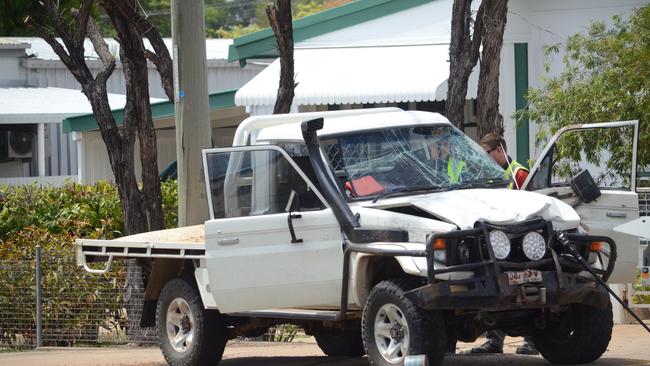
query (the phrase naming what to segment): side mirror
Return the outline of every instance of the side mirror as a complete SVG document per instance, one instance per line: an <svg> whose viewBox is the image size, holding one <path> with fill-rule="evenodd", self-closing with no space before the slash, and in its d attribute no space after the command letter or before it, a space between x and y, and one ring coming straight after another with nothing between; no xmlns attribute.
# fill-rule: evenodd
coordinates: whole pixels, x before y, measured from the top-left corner
<svg viewBox="0 0 650 366"><path fill-rule="evenodd" d="M575 194L585 203L588 203L599 197L601 193L598 187L593 178L588 170L585 169L580 172L570 181L570 185Z"/></svg>

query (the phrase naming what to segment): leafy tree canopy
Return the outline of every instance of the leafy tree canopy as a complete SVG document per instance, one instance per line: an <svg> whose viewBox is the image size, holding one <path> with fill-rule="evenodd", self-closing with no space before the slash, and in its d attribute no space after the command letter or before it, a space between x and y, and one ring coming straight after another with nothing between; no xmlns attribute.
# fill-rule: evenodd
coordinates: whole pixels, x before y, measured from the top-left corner
<svg viewBox="0 0 650 366"><path fill-rule="evenodd" d="M593 22L585 34L575 34L568 39L563 60L564 69L559 76L546 79L542 88L528 91L529 109L517 112L523 116L527 116L539 124L540 129L536 136L537 144L541 143L561 128L570 124L627 120L639 120L638 167L647 166L650 161L650 88L650 4L636 10L627 21L615 16L612 27L608 27L602 22ZM573 138L561 139L556 147L558 153L574 161L587 159L591 164L605 166L611 171L622 172L630 170L629 134L620 134L612 131L608 133L575 134ZM559 45L547 47L547 55L559 52ZM609 151L604 155L598 151Z"/></svg>
<svg viewBox="0 0 650 366"><path fill-rule="evenodd" d="M207 38L233 38L257 31L269 26L265 11L266 7L270 0L205 0L205 14L206 34ZM41 13L38 1L12 0L1 0L0 5L0 36L34 36L33 32L23 24L23 20L26 15L32 15ZM147 17L157 28L163 37L171 37L171 0L138 0L140 12ZM353 0L292 0L293 20L350 2ZM106 37L112 37L117 36L107 16L98 10L96 5L93 14L102 35ZM61 10L79 6L81 0L59 0Z"/></svg>

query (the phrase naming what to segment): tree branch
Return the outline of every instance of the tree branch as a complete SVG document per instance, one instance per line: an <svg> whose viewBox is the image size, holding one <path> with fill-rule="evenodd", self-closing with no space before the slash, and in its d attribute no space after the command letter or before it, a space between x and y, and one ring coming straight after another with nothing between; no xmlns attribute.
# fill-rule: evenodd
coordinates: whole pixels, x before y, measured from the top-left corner
<svg viewBox="0 0 650 366"><path fill-rule="evenodd" d="M484 17L485 9L484 2L481 2L474 23L473 37L472 37L470 50L469 55L475 64L477 61L479 56L479 52L484 32ZM471 22L471 16L468 16L468 22ZM486 0L487 3L491 0Z"/></svg>
<svg viewBox="0 0 650 366"><path fill-rule="evenodd" d="M133 6L133 2L128 0L113 0L112 2L118 12L126 19L133 23L140 34L148 39L154 51L145 50L145 57L155 65L160 75L163 88L169 100L174 100L173 81L173 69L171 57L169 51L156 27L145 17L138 13L136 8Z"/></svg>
<svg viewBox="0 0 650 366"><path fill-rule="evenodd" d="M81 8L77 11L73 11L73 15L76 17L77 26L73 40L76 45L83 45L85 37L88 22L90 18L90 15L93 3L93 0L86 0L81 3Z"/></svg>
<svg viewBox="0 0 650 366"><path fill-rule="evenodd" d="M275 34L281 66L279 86L275 105L273 114L285 113L289 113L290 111L294 96L294 91L296 84L294 80L293 35L292 25L291 4L290 0L277 0L277 4L271 3L267 6L266 10L270 23L272 29Z"/></svg>
<svg viewBox="0 0 650 366"><path fill-rule="evenodd" d="M54 36L50 31L40 24L34 21L35 20L28 15L24 20L24 24L28 27L33 30L35 34L44 40L51 46L53 50L66 66L73 64L72 60L68 54L63 46L58 42Z"/></svg>
<svg viewBox="0 0 650 366"><path fill-rule="evenodd" d="M58 4L55 4L53 0L45 0L45 4L41 3L46 8L46 12L52 23L56 32L61 39L68 53L73 60L83 59L84 55L83 40L82 36L82 42L78 43L76 42L76 38L71 35L69 31L70 29L61 17L59 13ZM85 34L85 28L79 28L77 23L77 30Z"/></svg>
<svg viewBox="0 0 650 366"><path fill-rule="evenodd" d="M104 85L115 69L116 61L114 57L110 52L109 48L96 26L93 20L89 18L87 25L88 36L92 43L95 51L99 56L103 66L96 76L95 81Z"/></svg>
<svg viewBox="0 0 650 366"><path fill-rule="evenodd" d="M24 24L34 31L34 33L46 41L57 55L70 71L78 82L83 86L93 81L93 76L85 63L83 45L80 50L75 44L60 17L56 5L50 0L47 1L44 5L47 17L52 21L54 26L54 31L50 29L39 23L29 16L25 18ZM63 46L55 37L55 30L64 44Z"/></svg>

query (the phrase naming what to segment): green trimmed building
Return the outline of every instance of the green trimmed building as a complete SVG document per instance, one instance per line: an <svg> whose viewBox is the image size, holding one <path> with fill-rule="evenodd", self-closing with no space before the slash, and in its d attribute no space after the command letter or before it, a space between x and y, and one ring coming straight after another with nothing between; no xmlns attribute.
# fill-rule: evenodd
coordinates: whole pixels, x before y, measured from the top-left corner
<svg viewBox="0 0 650 366"><path fill-rule="evenodd" d="M452 0L358 0L330 10L294 21L296 88L292 112L389 106L443 112L447 86ZM642 0L604 0L596 2L585 0L559 1L510 0L507 23L501 55L499 98L500 111L504 118L505 136L510 154L524 164L539 154L535 144L536 126L526 120L515 121L513 113L526 105L525 94L529 87L540 87L542 77L547 74L544 67L544 45L564 43L569 35L583 31L592 19L610 22L613 15L628 16L633 9L647 3ZM277 59L235 94L235 104L244 107L252 115L271 113L278 87L280 66ZM267 59L277 56L274 35L268 29L235 39L230 47L228 59L244 65L260 58ZM465 114L466 133L476 139L475 101L477 97L478 66L470 77ZM561 55L550 60L550 75L556 74L562 68Z"/></svg>

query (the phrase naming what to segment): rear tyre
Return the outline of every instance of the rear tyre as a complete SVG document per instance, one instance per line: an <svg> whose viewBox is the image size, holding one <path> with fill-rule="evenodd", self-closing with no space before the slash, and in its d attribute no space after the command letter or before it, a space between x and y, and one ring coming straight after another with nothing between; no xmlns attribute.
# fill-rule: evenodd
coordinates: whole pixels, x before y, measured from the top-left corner
<svg viewBox="0 0 650 366"><path fill-rule="evenodd" d="M364 355L365 351L360 329L322 329L315 333L314 336L319 347L327 356L331 356L360 357Z"/></svg>
<svg viewBox="0 0 650 366"><path fill-rule="evenodd" d="M430 366L440 366L448 346L446 336L444 319L441 312L426 311L419 308L403 294L416 286L410 280L404 279L382 281L372 289L363 311L362 324L362 334L369 361L372 366L388 366L403 365L405 357L409 355L426 355Z"/></svg>
<svg viewBox="0 0 650 366"><path fill-rule="evenodd" d="M600 357L606 350L611 338L613 323L611 302L603 309L582 305L574 305L571 310L559 314L557 318L551 320L547 319L546 328L532 336L534 344L544 358L553 364L579 364L592 362Z"/></svg>
<svg viewBox="0 0 650 366"><path fill-rule="evenodd" d="M177 278L167 282L160 295L156 311L156 323L159 345L164 356L170 366L192 366L217 365L221 360L227 340L227 330L220 314L216 311L208 311L204 309L200 296L196 288L184 279Z"/></svg>

